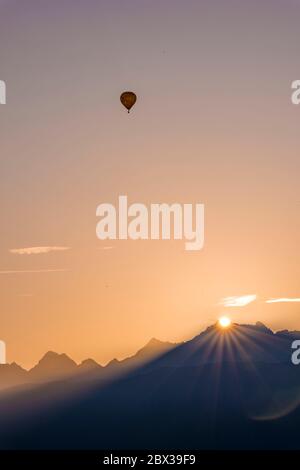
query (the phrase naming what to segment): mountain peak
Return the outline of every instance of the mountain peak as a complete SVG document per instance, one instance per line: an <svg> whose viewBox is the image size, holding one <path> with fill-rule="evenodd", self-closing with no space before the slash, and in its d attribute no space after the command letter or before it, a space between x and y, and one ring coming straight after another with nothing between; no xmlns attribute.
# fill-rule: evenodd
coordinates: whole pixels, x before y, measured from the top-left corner
<svg viewBox="0 0 300 470"><path fill-rule="evenodd" d="M20 366L20 365L15 362L13 362L9 365L11 369L25 372L27 371Z"/></svg>
<svg viewBox="0 0 300 470"><path fill-rule="evenodd" d="M120 365L121 361L119 361L119 360L115 358L111 360L106 366L107 367L115 367Z"/></svg>
<svg viewBox="0 0 300 470"><path fill-rule="evenodd" d="M255 325L257 328L267 333L272 334L273 334L273 331L261 322L259 321L257 321Z"/></svg>
<svg viewBox="0 0 300 470"><path fill-rule="evenodd" d="M145 346L138 350L136 354L130 358L126 359L126 361L129 359L136 358L134 359L138 361L140 360L144 361L145 360L150 360L163 354L169 351L177 346L177 344L175 343L168 342L159 340L153 337L148 342Z"/></svg>
<svg viewBox="0 0 300 470"><path fill-rule="evenodd" d="M60 360L67 360L72 361L75 365L75 361L73 361L68 355L64 353L60 353L62 354L53 351L49 351L44 354L44 355L40 360L39 362L45 361Z"/></svg>
<svg viewBox="0 0 300 470"><path fill-rule="evenodd" d="M94 360L90 358L85 360L84 360L80 363L78 367L82 370L87 370L85 371L96 369L102 369L102 366L99 364Z"/></svg>
<svg viewBox="0 0 300 470"><path fill-rule="evenodd" d="M36 366L35 366L28 372L35 377L33 378L42 379L50 379L54 377L58 377L63 375L67 375L74 372L77 367L77 363L64 353L60 354L52 351L48 351L41 359Z"/></svg>
<svg viewBox="0 0 300 470"><path fill-rule="evenodd" d="M280 337L286 337L294 339L299 339L300 337L300 331L295 330L291 331L290 331L286 329L275 332L277 333L275 334Z"/></svg>
<svg viewBox="0 0 300 470"><path fill-rule="evenodd" d="M153 337L154 338L151 338L148 342L144 347L144 348L147 347L153 347L162 346L160 345L165 344L164 342Z"/></svg>
<svg viewBox="0 0 300 470"><path fill-rule="evenodd" d="M254 324L236 324L237 327L247 328L253 330L254 330L270 335L274 335L273 331L260 321L258 321Z"/></svg>

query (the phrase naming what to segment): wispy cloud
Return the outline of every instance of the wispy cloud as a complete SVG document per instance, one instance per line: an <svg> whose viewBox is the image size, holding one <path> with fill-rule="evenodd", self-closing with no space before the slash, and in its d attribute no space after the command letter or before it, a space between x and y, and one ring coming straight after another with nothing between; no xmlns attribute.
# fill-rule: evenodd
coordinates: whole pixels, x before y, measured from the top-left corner
<svg viewBox="0 0 300 470"><path fill-rule="evenodd" d="M41 269L39 270L10 270L0 271L0 275L11 274L17 274L36 273L47 273L66 272L70 270L66 269Z"/></svg>
<svg viewBox="0 0 300 470"><path fill-rule="evenodd" d="M70 247L56 246L41 246L37 247L33 247L21 248L10 249L10 252L14 254L23 255L41 254L45 254L50 252L65 251L70 249Z"/></svg>
<svg viewBox="0 0 300 470"><path fill-rule="evenodd" d="M221 301L221 305L225 307L243 307L247 305L256 300L257 296L255 295L245 295L243 296L235 296L223 298Z"/></svg>
<svg viewBox="0 0 300 470"><path fill-rule="evenodd" d="M300 298L273 298L275 299L270 299L265 302L269 304L274 303L281 303L296 302L300 302Z"/></svg>
<svg viewBox="0 0 300 470"><path fill-rule="evenodd" d="M106 250L104 251L109 250L113 249L113 246L104 246L97 249L102 250Z"/></svg>

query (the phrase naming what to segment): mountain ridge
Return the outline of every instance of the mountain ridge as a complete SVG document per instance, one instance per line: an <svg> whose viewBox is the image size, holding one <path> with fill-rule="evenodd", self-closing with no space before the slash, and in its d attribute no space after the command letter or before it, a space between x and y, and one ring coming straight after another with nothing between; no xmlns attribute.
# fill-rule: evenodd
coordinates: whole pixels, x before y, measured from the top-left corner
<svg viewBox="0 0 300 470"><path fill-rule="evenodd" d="M26 384L52 381L80 376L83 374L88 375L98 375L96 374L108 375L123 369L127 371L132 367L136 367L145 361L153 358L169 350L173 347L176 347L177 343L166 342L151 338L148 342L133 355L121 360L115 358L109 361L104 367L92 358L85 359L78 364L65 353L59 353L52 351L46 352L38 362L31 369L25 369L14 362L10 364L0 365L0 391L13 386Z"/></svg>
<svg viewBox="0 0 300 470"><path fill-rule="evenodd" d="M66 354L49 351L31 369L27 370L15 363L0 365L0 390L6 389L12 386L34 383L48 382L75 377L84 375L88 377L107 377L112 374L128 372L150 362L161 367L177 365L198 365L206 361L213 362L219 361L221 356L223 362L233 360L232 352L226 350L208 352L206 343L214 336L214 342L218 336L221 343L225 333L228 340L233 339L233 344L240 341L251 344L251 349L246 353L255 361L275 362L287 360L290 352L285 342L300 338L300 331L281 330L276 333L259 321L254 324L238 324L234 323L228 331L218 329L217 324L211 325L190 340L179 343L173 343L152 338L133 355L121 360L113 359L104 366L101 365L91 358L84 360L78 364ZM246 354L243 349L238 353L234 351L236 361L245 361ZM272 339L276 341L276 346L269 344Z"/></svg>
<svg viewBox="0 0 300 470"><path fill-rule="evenodd" d="M15 449L59 449L63 448L86 449L99 448L145 449L174 448L183 450L199 448L199 442L202 449L299 449L299 436L295 431L300 426L300 382L299 369L291 362L292 342L298 333L284 330L274 332L258 321L255 325L232 324L230 328L222 330L214 324L191 339L172 347L163 343L164 351L150 359L147 348L163 346L158 340L150 341L143 352L123 361L113 361L99 371L94 369L96 363L88 359L86 365L87 369L74 376L64 376L56 381L50 381L12 389L13 393L1 392L0 397L0 445ZM52 352L45 357L52 362L53 358L69 362L65 357Z"/></svg>

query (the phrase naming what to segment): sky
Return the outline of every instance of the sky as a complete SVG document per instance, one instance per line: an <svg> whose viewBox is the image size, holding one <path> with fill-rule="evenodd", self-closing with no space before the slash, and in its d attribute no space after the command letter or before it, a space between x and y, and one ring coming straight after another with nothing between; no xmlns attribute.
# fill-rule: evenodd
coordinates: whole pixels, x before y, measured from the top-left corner
<svg viewBox="0 0 300 470"><path fill-rule="evenodd" d="M0 105L0 199L1 221L0 244L0 339L7 343L7 359L29 368L48 350L67 353L77 361L91 357L104 364L114 357L121 358L132 354L153 337L169 341L189 339L225 313L238 323L264 322L273 329L300 329L300 302L265 302L271 299L299 299L300 295L300 191L299 180L300 108L291 104L291 82L300 78L299 36L300 2L295 0L184 0L106 0L25 0L0 0L0 79L7 83L7 105ZM200 252L186 252L183 241L99 241L96 236L96 207L103 202L117 204L118 195L127 195L130 203L205 203L205 246ZM119 102L120 93L128 89L137 93L137 103L129 116ZM224 306L223 298L255 295L256 299L242 307Z"/></svg>

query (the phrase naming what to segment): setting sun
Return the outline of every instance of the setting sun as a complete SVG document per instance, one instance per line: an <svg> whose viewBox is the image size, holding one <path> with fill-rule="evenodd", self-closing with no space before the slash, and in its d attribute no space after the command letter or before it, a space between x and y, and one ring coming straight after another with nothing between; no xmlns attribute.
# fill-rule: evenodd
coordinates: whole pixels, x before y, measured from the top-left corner
<svg viewBox="0 0 300 470"><path fill-rule="evenodd" d="M229 318L225 316L224 316L220 318L218 322L219 326L224 329L228 328L231 324L231 322L230 318Z"/></svg>

